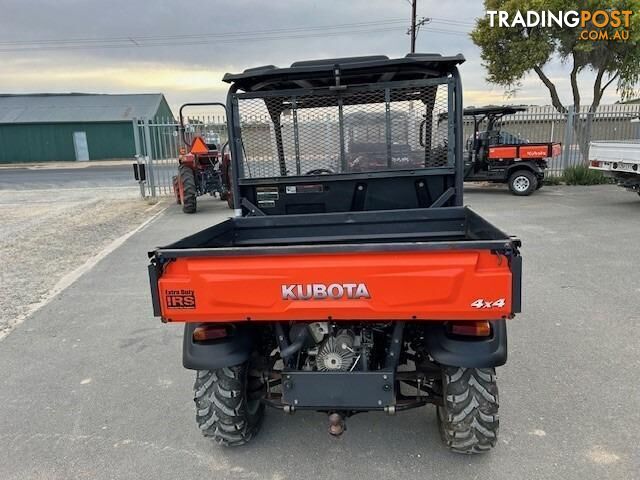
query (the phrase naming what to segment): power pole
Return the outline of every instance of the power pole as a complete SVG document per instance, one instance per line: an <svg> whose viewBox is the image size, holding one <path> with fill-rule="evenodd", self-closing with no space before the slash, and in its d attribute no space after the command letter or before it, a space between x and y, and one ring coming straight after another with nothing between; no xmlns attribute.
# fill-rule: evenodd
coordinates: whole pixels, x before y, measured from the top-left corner
<svg viewBox="0 0 640 480"><path fill-rule="evenodd" d="M411 25L407 32L410 37L411 43L411 47L410 49L411 53L415 53L417 35L419 30L421 26L425 25L431 22L431 18L426 17L422 17L419 19L416 18L417 12L417 0L408 0L411 4L412 8L411 21Z"/></svg>
<svg viewBox="0 0 640 480"><path fill-rule="evenodd" d="M417 0L412 0L412 7L411 26L411 30L410 34L411 38L411 53L415 53L416 38L417 34L416 29L416 18L417 4Z"/></svg>

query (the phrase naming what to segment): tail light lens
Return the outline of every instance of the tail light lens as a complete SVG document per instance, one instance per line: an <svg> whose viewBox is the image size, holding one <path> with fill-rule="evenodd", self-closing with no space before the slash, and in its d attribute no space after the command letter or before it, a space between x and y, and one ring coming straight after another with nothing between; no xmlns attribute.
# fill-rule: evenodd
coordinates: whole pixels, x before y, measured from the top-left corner
<svg viewBox="0 0 640 480"><path fill-rule="evenodd" d="M223 338L227 336L227 331L224 326L214 325L207 325L201 326L195 328L193 332L193 340L199 342L218 339Z"/></svg>
<svg viewBox="0 0 640 480"><path fill-rule="evenodd" d="M596 160L593 160L590 162L591 166L595 167L599 167L601 166L601 162Z"/></svg>
<svg viewBox="0 0 640 480"><path fill-rule="evenodd" d="M455 335L479 337L488 337L491 333L491 327L488 321L463 321L459 322L449 322L447 325L448 332Z"/></svg>

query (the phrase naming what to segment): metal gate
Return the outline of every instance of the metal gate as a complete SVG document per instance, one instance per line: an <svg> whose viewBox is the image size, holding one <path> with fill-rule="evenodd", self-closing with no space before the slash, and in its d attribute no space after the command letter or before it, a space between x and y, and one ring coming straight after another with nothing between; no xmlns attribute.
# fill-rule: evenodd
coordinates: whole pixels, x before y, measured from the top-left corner
<svg viewBox="0 0 640 480"><path fill-rule="evenodd" d="M142 197L148 197L171 196L175 194L173 186L173 179L177 174L179 157L181 148L186 148L181 135L179 122L172 118L156 118L154 119L134 119L134 136L136 151L136 162L140 165L144 165L146 176L145 180L140 182ZM218 134L223 145L227 140L227 129L225 116L190 116L185 126L187 140L196 135L202 135L206 132Z"/></svg>

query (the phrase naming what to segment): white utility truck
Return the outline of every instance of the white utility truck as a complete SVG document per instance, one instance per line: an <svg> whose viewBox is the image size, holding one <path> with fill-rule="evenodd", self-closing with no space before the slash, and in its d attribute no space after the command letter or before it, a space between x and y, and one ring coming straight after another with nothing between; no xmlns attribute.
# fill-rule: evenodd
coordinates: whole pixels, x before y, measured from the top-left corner
<svg viewBox="0 0 640 480"><path fill-rule="evenodd" d="M603 141L591 142L589 153L589 168L591 169L603 171L605 175L615 179L616 183L630 191L640 194L640 140L632 141Z"/></svg>

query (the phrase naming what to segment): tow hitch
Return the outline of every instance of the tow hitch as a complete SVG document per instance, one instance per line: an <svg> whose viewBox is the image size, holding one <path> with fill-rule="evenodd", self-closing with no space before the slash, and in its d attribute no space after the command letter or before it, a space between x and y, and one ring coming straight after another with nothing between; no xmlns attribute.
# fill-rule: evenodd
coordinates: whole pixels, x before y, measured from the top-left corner
<svg viewBox="0 0 640 480"><path fill-rule="evenodd" d="M342 435L346 429L346 425L344 416L337 412L329 414L329 434L335 437L338 437Z"/></svg>

